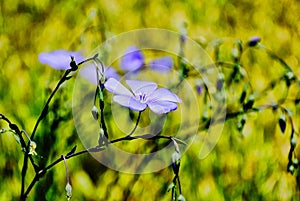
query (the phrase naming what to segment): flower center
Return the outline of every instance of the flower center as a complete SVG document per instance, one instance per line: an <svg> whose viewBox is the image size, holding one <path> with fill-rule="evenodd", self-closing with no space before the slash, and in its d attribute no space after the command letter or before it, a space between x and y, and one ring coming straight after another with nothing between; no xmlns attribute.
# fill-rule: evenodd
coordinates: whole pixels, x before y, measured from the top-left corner
<svg viewBox="0 0 300 201"><path fill-rule="evenodd" d="M147 95L144 93L139 93L138 96L138 100L142 103L146 103L147 101Z"/></svg>

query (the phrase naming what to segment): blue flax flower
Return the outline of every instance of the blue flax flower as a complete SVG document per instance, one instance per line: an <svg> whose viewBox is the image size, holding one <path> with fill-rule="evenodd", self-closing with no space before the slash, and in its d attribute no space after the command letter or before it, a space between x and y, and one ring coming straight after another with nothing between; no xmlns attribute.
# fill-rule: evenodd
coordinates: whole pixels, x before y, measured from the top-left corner
<svg viewBox="0 0 300 201"><path fill-rule="evenodd" d="M84 78L93 84L97 85L98 84L97 75L96 67L92 64L90 64L80 69L79 74ZM105 67L104 70L105 79L113 78L117 80L121 79L120 78L120 76L117 72L113 67L109 66L110 67Z"/></svg>
<svg viewBox="0 0 300 201"><path fill-rule="evenodd" d="M177 109L177 103L181 103L181 99L177 95L173 93L169 90L165 88L161 88L157 89L157 84L152 82L143 81L135 80L126 80L127 85L130 87L131 91L127 89L127 88L114 78L109 78L104 85L106 89L114 94L113 100L123 106L127 107L132 110L137 111L142 111L149 107L154 113L160 114L167 113Z"/></svg>
<svg viewBox="0 0 300 201"><path fill-rule="evenodd" d="M50 52L39 54L39 60L42 64L46 64L55 69L62 70L66 70L70 68L70 60L71 62L70 56L74 57L76 61L81 61L85 60L84 56L79 52L70 51L62 50L58 50ZM97 84L97 74L95 65L90 63L79 71L79 74L93 84ZM111 67L105 67L104 72L106 79L110 78L114 78L118 80L121 78L115 69Z"/></svg>
<svg viewBox="0 0 300 201"><path fill-rule="evenodd" d="M39 54L38 58L39 60L42 64L46 64L52 67L53 68L60 70L66 70L70 68L70 56L72 56L74 57L76 62L85 60L84 59L84 56L79 52L75 52L63 50L58 50L50 52L46 53L43 53Z"/></svg>
<svg viewBox="0 0 300 201"><path fill-rule="evenodd" d="M137 47L133 46L129 46L126 51L120 62L120 68L126 71L136 72L140 70L144 67L145 67L145 58L142 52ZM155 59L151 60L148 65L152 69L158 72L162 73L166 73L170 71L173 65L173 61L171 57L169 56L164 56L166 57L162 57Z"/></svg>

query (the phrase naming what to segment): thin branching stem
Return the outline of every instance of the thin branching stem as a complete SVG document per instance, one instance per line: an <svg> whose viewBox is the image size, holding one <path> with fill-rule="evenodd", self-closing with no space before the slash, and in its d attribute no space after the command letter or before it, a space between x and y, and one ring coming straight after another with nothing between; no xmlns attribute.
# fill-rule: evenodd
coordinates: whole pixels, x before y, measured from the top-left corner
<svg viewBox="0 0 300 201"><path fill-rule="evenodd" d="M136 123L133 129L126 137L128 137L132 135L136 130L139 123L142 111L139 111L139 112Z"/></svg>
<svg viewBox="0 0 300 201"><path fill-rule="evenodd" d="M27 146L26 145L24 146L25 150L25 152L22 170L21 193L20 200L25 200L27 196L26 192L32 188L30 185L28 188L24 195L24 193L25 179L28 167L28 158L29 158L35 169L36 174L38 170L38 169L36 165L35 165L31 155L28 154L29 150L30 142L34 137L35 135L40 122L44 119L48 112L49 105L54 96L60 87L65 81L69 80L69 74L73 71L77 70L77 67L82 64L90 61L95 60L96 57L98 57L98 53L91 58L89 58L77 64L75 62L76 69L72 69L72 65L70 69L67 69L62 77L59 81L47 100L34 126L33 130L29 139L29 142ZM72 62L71 60L72 63L73 59L71 56ZM34 181L36 178L35 176ZM37 179L39 178L38 176Z"/></svg>
<svg viewBox="0 0 300 201"><path fill-rule="evenodd" d="M34 137L39 124L43 118L47 115L49 105L52 99L61 85L67 80L68 75L69 75L71 71L72 73L71 69L67 69L64 74L57 84L56 86L50 95L47 101L44 106L42 111L36 122L33 130L30 137L32 140Z"/></svg>
<svg viewBox="0 0 300 201"><path fill-rule="evenodd" d="M63 155L44 168L38 172L36 174L23 195L22 195L20 200L26 200L27 197L30 192L34 186L37 181L47 173L48 169L49 170L59 163L65 160L87 153L92 152L100 152L106 149L106 145L101 146L97 145L97 146L92 147L75 153L63 156ZM133 136L119 138L111 141L110 140L109 144L113 144L118 142L125 141L140 139L148 140L165 139L172 141L175 138L172 136L158 136L150 134L144 134L146 135L142 135L131 137ZM180 139L177 142L181 143ZM153 136L150 139L149 136Z"/></svg>

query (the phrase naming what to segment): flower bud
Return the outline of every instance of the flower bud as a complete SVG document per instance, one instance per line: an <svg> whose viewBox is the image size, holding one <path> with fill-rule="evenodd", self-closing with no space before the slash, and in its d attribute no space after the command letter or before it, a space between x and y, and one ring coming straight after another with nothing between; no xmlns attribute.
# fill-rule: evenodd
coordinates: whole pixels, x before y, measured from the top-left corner
<svg viewBox="0 0 300 201"><path fill-rule="evenodd" d="M257 36L255 36L251 38L248 42L248 46L253 47L257 45L261 40L261 38Z"/></svg>
<svg viewBox="0 0 300 201"><path fill-rule="evenodd" d="M65 191L66 189L67 199L70 200L72 196L72 187L69 182L66 184Z"/></svg>
<svg viewBox="0 0 300 201"><path fill-rule="evenodd" d="M224 85L224 76L221 72L218 76L217 82L216 85L217 91L221 91Z"/></svg>
<svg viewBox="0 0 300 201"><path fill-rule="evenodd" d="M183 44L186 40L187 36L187 25L188 25L185 21L181 27L180 32L180 39Z"/></svg>
<svg viewBox="0 0 300 201"><path fill-rule="evenodd" d="M30 141L29 149L29 153L27 154L32 155L37 155L37 152L36 154L35 150L37 146L35 142L34 141Z"/></svg>
<svg viewBox="0 0 300 201"><path fill-rule="evenodd" d="M178 198L178 201L185 201L186 200L184 196L181 194L180 194Z"/></svg>
<svg viewBox="0 0 300 201"><path fill-rule="evenodd" d="M287 86L289 87L291 84L293 80L294 82L295 78L294 73L289 71L290 72L287 72L284 76L286 83Z"/></svg>
<svg viewBox="0 0 300 201"><path fill-rule="evenodd" d="M94 119L97 120L98 120L99 116L99 113L97 107L94 105L91 111Z"/></svg>
<svg viewBox="0 0 300 201"><path fill-rule="evenodd" d="M78 68L78 67L75 61L73 56L71 56L71 60L70 65L72 71L76 71Z"/></svg>
<svg viewBox="0 0 300 201"><path fill-rule="evenodd" d="M172 166L174 174L177 175L179 171L180 163L180 159L181 157L180 152L179 154L176 150L172 155Z"/></svg>
<svg viewBox="0 0 300 201"><path fill-rule="evenodd" d="M295 168L298 168L299 162L297 158L296 158L293 160L293 164Z"/></svg>
<svg viewBox="0 0 300 201"><path fill-rule="evenodd" d="M168 187L167 190L168 192L176 187L173 181Z"/></svg>
<svg viewBox="0 0 300 201"><path fill-rule="evenodd" d="M295 169L293 165L290 165L288 168L288 173L289 171L292 175L294 173Z"/></svg>
<svg viewBox="0 0 300 201"><path fill-rule="evenodd" d="M234 47L231 52L233 58L235 62L238 61L239 57L240 57L239 50L235 47Z"/></svg>
<svg viewBox="0 0 300 201"><path fill-rule="evenodd" d="M295 137L291 138L290 143L292 147L295 147L297 142L295 138L293 138Z"/></svg>
<svg viewBox="0 0 300 201"><path fill-rule="evenodd" d="M201 79L197 78L195 81L196 88L197 94L201 95L203 91L203 81Z"/></svg>

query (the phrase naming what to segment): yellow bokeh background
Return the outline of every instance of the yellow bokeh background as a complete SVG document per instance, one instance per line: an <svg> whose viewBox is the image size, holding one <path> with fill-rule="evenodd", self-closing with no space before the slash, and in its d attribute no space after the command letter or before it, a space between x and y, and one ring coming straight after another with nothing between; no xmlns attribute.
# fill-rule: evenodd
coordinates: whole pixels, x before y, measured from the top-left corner
<svg viewBox="0 0 300 201"><path fill-rule="evenodd" d="M214 40L223 39L228 42L229 52L235 39L240 39L245 42L253 36L260 36L264 45L285 60L292 68L296 76L300 77L299 63L300 55L300 14L300 2L296 0L262 1L212 0L208 1L190 0L183 1L175 0L157 0L153 1L139 0L118 1L114 0L67 0L63 1L53 0L2 0L0 6L0 112L22 128L30 133L47 98L63 73L40 63L37 58L40 53L63 49L74 51L81 51L87 56L105 40L118 34L135 29L146 28L161 28L179 32L183 23L187 23L188 36L206 47ZM182 156L180 174L183 194L187 200L212 200L217 201L238 200L300 200L299 185L296 174L292 175L286 171L288 161L289 141L291 126L287 125L285 134L281 134L278 124L279 113L271 110L266 110L261 112L248 114L244 129L240 132L236 129L237 119L230 119L226 121L221 138L213 151L203 160L198 159L199 149L197 142ZM87 154L68 160L73 191L72 200L128 200L132 201L149 200L171 200L171 193L166 190L174 176L171 167L155 173L142 175L134 175L116 172L107 168ZM48 117L41 123L36 136L38 156L34 159L41 164L48 164L63 153L68 153L76 143L78 150L84 149L76 133L71 116L72 93L74 81L70 80L58 93L51 105ZM8 132L0 134L0 200L19 200L23 154L13 135ZM247 78L255 91L260 91L272 80L282 73L279 64L264 54L264 52L254 51L245 52L242 59L248 74ZM66 186L64 163L59 163L38 182L29 195L28 200L65 200L65 184ZM288 93L285 87L273 89L272 94L260 100L256 104L272 103L282 96L294 96L299 86L294 86ZM299 130L299 107L291 104L286 105L293 113L296 129ZM228 110L235 110L239 94L232 93L228 98ZM34 175L30 165L26 181L26 187ZM8 128L7 124L0 120L0 128Z"/></svg>

